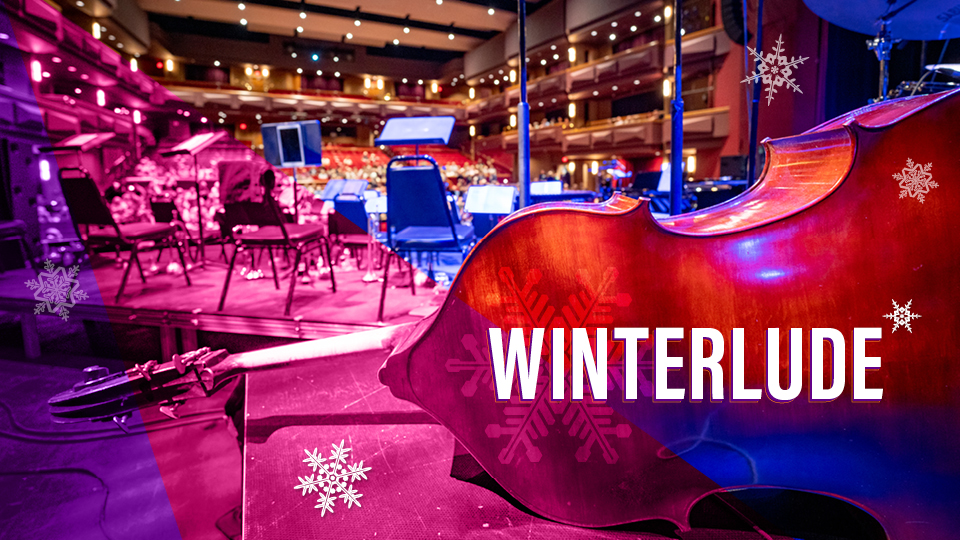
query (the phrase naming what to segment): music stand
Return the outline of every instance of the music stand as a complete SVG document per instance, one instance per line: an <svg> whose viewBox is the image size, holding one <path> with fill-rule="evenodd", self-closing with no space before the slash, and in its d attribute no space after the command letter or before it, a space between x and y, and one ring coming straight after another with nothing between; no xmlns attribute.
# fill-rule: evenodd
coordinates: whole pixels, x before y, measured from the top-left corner
<svg viewBox="0 0 960 540"><path fill-rule="evenodd" d="M214 143L227 136L227 131L215 131L195 135L183 141L167 151L161 152L160 156L165 158L180 155L188 155L193 156L195 177L193 181L197 197L197 219L199 234L200 266L205 267L204 231L201 204L201 196L199 179L198 160L197 156L205 150L211 147Z"/></svg>

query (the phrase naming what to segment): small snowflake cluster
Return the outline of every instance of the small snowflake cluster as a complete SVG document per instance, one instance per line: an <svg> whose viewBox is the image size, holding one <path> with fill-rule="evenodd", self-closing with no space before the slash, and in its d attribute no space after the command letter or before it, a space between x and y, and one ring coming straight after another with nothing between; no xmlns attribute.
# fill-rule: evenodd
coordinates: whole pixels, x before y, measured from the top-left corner
<svg viewBox="0 0 960 540"><path fill-rule="evenodd" d="M89 299L87 292L81 290L77 277L79 273L79 265L72 266L69 271L62 266L58 267L50 260L46 260L44 265L45 271L40 273L36 279L25 281L26 286L34 292L34 297L38 302L35 307L34 314L40 314L45 311L58 314L64 321L68 321L69 311L77 302Z"/></svg>
<svg viewBox="0 0 960 540"><path fill-rule="evenodd" d="M899 196L901 199L909 196L917 199L920 203L924 202L925 195L930 189L938 187L938 183L932 180L932 163L928 163L924 166L919 163L914 163L912 159L908 158L906 167L899 173L893 175L894 179L898 181L901 191Z"/></svg>
<svg viewBox="0 0 960 540"><path fill-rule="evenodd" d="M899 306L895 300L893 301L894 310L892 313L884 315L883 317L893 320L894 326L892 331L894 332L901 327L907 328L908 332L912 333L912 329L910 325L910 321L921 317L921 315L910 312L912 300L908 301L904 306Z"/></svg>
<svg viewBox="0 0 960 540"><path fill-rule="evenodd" d="M334 502L338 497L348 504L348 509L355 504L360 507L359 498L363 496L353 487L353 483L361 479L367 479L365 474L372 467L364 467L362 459L358 464L346 464L351 448L345 448L343 439L339 445L332 444L332 450L329 461L321 456L316 447L312 453L304 448L307 458L303 460L315 473L305 477L298 477L301 483L293 488L302 490L302 496L315 492L319 494L318 504L314 508L321 508L321 518L328 511L333 513Z"/></svg>

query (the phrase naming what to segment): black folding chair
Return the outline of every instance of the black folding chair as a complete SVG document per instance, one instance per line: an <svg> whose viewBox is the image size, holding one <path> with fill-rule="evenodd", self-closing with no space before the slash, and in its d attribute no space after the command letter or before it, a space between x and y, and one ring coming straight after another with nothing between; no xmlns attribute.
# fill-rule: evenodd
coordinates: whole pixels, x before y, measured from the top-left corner
<svg viewBox="0 0 960 540"><path fill-rule="evenodd" d="M0 221L0 243L4 242L17 241L20 250L23 262L26 268L33 268L29 254L29 250L26 243L26 223L20 220L14 220L10 221ZM0 273L6 272L8 261L0 257Z"/></svg>
<svg viewBox="0 0 960 540"><path fill-rule="evenodd" d="M291 308L299 264L303 255L314 245L318 248L324 248L333 292L336 292L336 287L329 241L324 234L323 225L306 224L302 225L285 223L276 202L270 195L268 189L262 202L243 201L224 204L224 221L227 229L235 231L244 225L258 225L258 230L246 233L232 232L236 247L230 261L218 309L223 310L232 273L238 254L248 247L267 247L272 268L275 287L279 291L279 279L272 248L292 249L296 251L285 308L284 315L289 317Z"/></svg>
<svg viewBox="0 0 960 540"><path fill-rule="evenodd" d="M181 244L177 238L175 225L167 223L135 223L119 225L114 219L105 200L87 171L81 168L63 168L58 173L60 185L73 222L87 249L104 246L119 249L130 249L130 254L115 301L119 303L132 267L136 263L142 282L147 283L138 255L141 242L153 241L160 245L175 245L182 265L187 286L191 285Z"/></svg>

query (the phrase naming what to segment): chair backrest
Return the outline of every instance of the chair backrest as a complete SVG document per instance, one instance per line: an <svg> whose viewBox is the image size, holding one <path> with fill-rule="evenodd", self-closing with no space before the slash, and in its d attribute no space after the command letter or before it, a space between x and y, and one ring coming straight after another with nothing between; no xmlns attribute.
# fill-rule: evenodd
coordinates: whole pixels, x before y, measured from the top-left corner
<svg viewBox="0 0 960 540"><path fill-rule="evenodd" d="M59 183L72 220L75 226L102 226L113 227L120 236L119 229L105 200L93 180L85 169L79 168L63 168L58 172Z"/></svg>
<svg viewBox="0 0 960 540"><path fill-rule="evenodd" d="M364 201L357 199L345 199L335 201L335 212L329 215L329 229L331 235L348 234L360 234L368 232L368 217L364 205Z"/></svg>
<svg viewBox="0 0 960 540"><path fill-rule="evenodd" d="M435 161L428 156L399 156L391 159L387 167L387 201L388 242L393 245L392 235L409 227L449 227L452 239L457 240L455 222L459 223L456 212L451 206L448 200L445 185L441 177L439 168ZM419 165L420 161L426 161L429 165Z"/></svg>

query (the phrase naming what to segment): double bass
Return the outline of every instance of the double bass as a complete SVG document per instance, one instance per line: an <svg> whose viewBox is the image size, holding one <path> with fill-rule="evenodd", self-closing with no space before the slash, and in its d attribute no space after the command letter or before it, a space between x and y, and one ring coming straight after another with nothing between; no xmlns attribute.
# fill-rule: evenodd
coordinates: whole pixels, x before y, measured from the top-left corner
<svg viewBox="0 0 960 540"><path fill-rule="evenodd" d="M954 538L960 527L960 360L956 345L960 340L960 225L955 214L959 197L960 91L886 101L848 113L797 136L763 141L768 158L760 181L738 197L708 209L656 221L647 202L617 195L601 204L543 204L521 210L498 225L467 257L440 309L419 322L241 354L207 350L92 380L50 399L51 413L60 418L109 418L149 401L171 400L187 391L213 392L240 373L381 355L385 360L378 377L396 397L415 403L449 430L484 470L511 496L534 513L551 520L584 527L609 527L646 520L664 520L683 530L691 528L690 509L711 495L722 494L745 516L767 488L789 490L847 502L871 523L859 537L906 539ZM570 349L565 349L564 399L551 400L548 340L534 398L520 400L516 383L510 400L496 399L488 334L494 328L552 329L643 328L681 328L683 338L668 344L668 355L683 358L682 368L668 372L671 387L690 387L691 328L714 328L725 337L743 329L743 384L754 389L765 387L767 347L779 347L781 382L792 380L790 329L802 328L802 393L794 400L667 402L652 400L652 338L639 342L638 399L625 400L624 341L608 340L608 399L571 399ZM852 381L853 331L864 327L881 328L881 339L868 343L870 356L882 358L882 365L867 374L867 386L884 389L881 401L853 401L849 383L839 397L818 403L809 399L812 328L832 328L846 336L845 381ZM730 346L719 362L730 389ZM763 515L751 517L761 537L770 537L762 525ZM767 329L779 329L779 344L767 342ZM454 360L473 369L450 368Z"/></svg>

